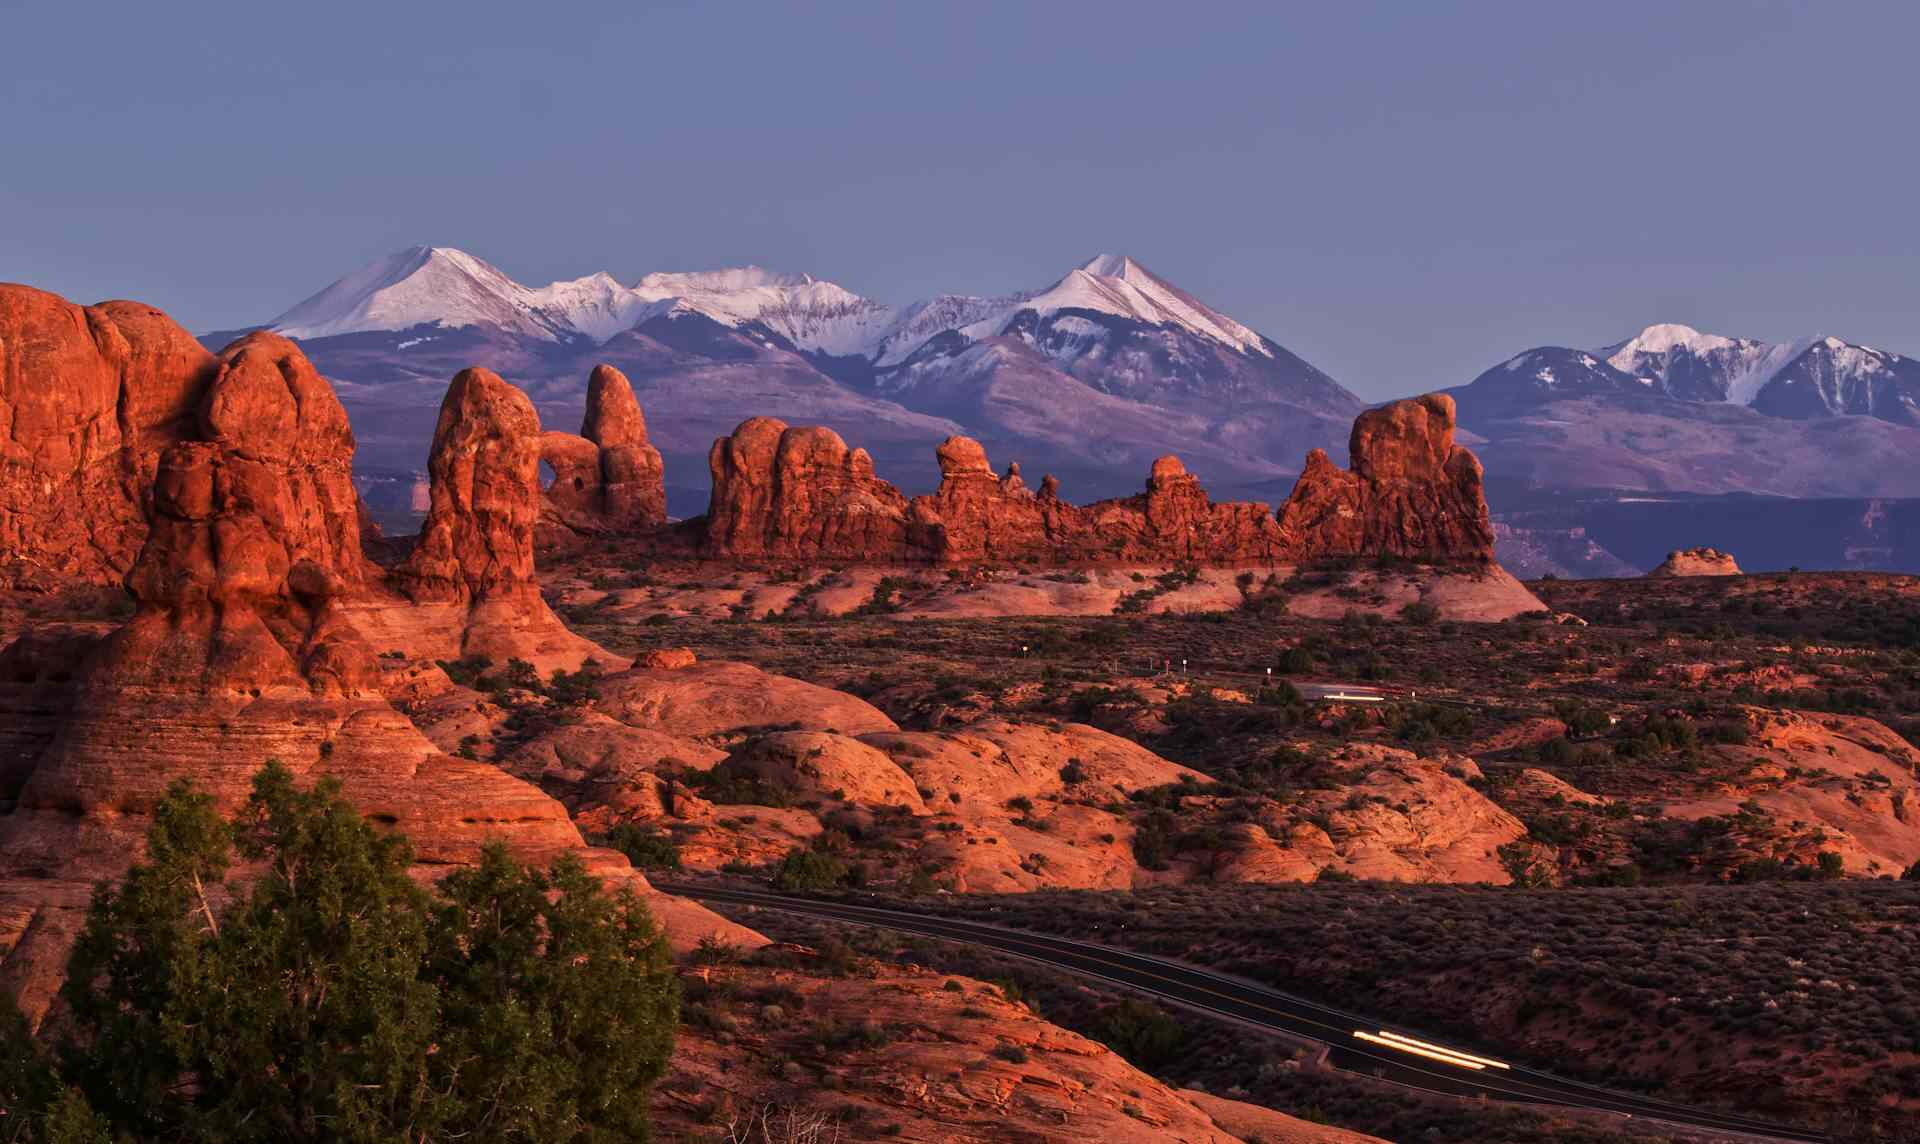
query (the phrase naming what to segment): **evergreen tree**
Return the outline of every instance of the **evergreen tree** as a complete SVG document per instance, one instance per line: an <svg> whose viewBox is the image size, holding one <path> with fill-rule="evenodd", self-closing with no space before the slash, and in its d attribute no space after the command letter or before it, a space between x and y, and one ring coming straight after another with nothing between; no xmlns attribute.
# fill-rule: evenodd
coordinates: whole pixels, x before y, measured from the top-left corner
<svg viewBox="0 0 1920 1144"><path fill-rule="evenodd" d="M548 874L520 867L501 846L488 846L478 867L453 873L431 894L410 877L411 853L405 838L370 827L328 780L301 791L284 767L269 763L233 826L221 821L209 797L176 783L156 812L146 859L118 885L98 887L63 990L69 1009L57 1070L28 1062L0 1071L0 1098L23 1093L47 1134L20 1139L77 1144L107 1137L148 1141L578 1141L596 1144L647 1139L649 1088L664 1069L677 1016L677 987L660 933L632 893L609 894L569 855ZM225 881L236 852L247 864L245 885ZM0 1040L26 1037L21 1024L0 1026Z"/></svg>

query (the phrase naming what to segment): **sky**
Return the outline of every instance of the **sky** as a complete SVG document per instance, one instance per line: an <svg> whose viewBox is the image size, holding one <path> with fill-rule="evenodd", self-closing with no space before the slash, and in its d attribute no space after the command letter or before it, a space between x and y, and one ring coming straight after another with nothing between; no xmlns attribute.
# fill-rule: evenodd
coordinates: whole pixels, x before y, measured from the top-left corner
<svg viewBox="0 0 1920 1144"><path fill-rule="evenodd" d="M1521 348L1604 345L1658 321L1777 341L1820 332L1920 357L1920 155L1913 120L1920 6L1908 3L1038 4L477 4L397 3L129 5L0 0L0 275L89 302L122 296L151 302L197 331L260 323L365 262L411 244L455 245L534 285L604 269L620 277L748 263L813 274L882 301L1041 287L1098 252L1125 253L1375 400L1464 382Z"/></svg>

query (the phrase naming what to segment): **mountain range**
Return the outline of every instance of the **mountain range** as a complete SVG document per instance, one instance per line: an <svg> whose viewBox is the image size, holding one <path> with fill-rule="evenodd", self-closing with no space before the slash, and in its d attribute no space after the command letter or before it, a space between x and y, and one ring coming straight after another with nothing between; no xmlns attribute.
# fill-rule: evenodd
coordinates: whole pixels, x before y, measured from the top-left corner
<svg viewBox="0 0 1920 1144"><path fill-rule="evenodd" d="M446 379L466 364L485 363L526 387L556 427L577 421L591 365L606 360L631 377L684 505L697 503L707 446L749 414L827 425L866 448L909 489L933 484L929 444L956 432L980 438L995 460L1061 476L1072 498L1132 492L1153 456L1173 451L1223 493L1281 498L1309 448L1323 447L1344 461L1347 428L1365 403L1313 364L1122 255L1099 255L1043 287L992 298L950 292L896 307L811 276L744 267L689 273L652 273L626 284L606 272L532 288L459 249L422 246L400 251L350 274L263 324L300 342L353 412L365 468L403 474L419 465ZM1535 487L1822 496L1920 496L1920 360L1824 336L1773 344L1662 323L1605 348L1535 347L1454 388L1464 433L1493 476ZM216 345L237 331L206 335Z"/></svg>
<svg viewBox="0 0 1920 1144"><path fill-rule="evenodd" d="M436 391L462 365L485 361L532 393L550 424L576 420L590 366L605 360L631 377L674 480L702 484L706 447L750 414L829 425L872 452L910 487L934 482L930 444L957 432L980 438L998 461L1017 460L1061 476L1075 497L1133 492L1154 456L1175 451L1229 486L1275 480L1297 470L1308 448L1332 444L1343 457L1346 429L1365 403L1297 355L1204 304L1125 256L1101 255L1043 288L997 297L945 294L899 307L875 301L818 278L747 267L692 273L652 273L626 285L606 273L530 288L467 252L416 246L353 272L263 325L293 338L342 390L371 468L411 469L431 433Z"/></svg>
<svg viewBox="0 0 1920 1144"><path fill-rule="evenodd" d="M1832 497L1920 496L1920 361L1825 335L1776 344L1704 333L1681 324L1651 325L1626 341L1593 350L1551 346L1527 350L1488 369L1468 385L1447 390L1459 404L1461 421L1481 439L1476 447L1492 474L1541 487Z"/></svg>

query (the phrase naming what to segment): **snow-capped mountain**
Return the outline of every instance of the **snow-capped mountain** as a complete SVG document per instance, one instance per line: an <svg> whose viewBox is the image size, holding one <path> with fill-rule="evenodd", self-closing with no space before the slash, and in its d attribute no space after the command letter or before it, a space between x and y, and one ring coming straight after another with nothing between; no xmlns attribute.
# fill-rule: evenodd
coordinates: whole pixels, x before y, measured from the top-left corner
<svg viewBox="0 0 1920 1144"><path fill-rule="evenodd" d="M1631 395L1649 390L1655 384L1652 380L1626 373L1595 353L1561 347L1538 347L1524 352L1486 371L1473 384L1474 389L1528 401L1555 400L1598 394Z"/></svg>
<svg viewBox="0 0 1920 1144"><path fill-rule="evenodd" d="M341 388L350 407L379 405L382 456L405 456L430 420L405 412L465 364L486 363L556 409L576 400L587 371L602 360L630 375L665 446L697 454L714 434L713 418L765 414L830 425L865 444L884 426L906 440L960 430L985 440L1000 456L1095 479L1101 494L1132 489L1156 452L1178 447L1190 463L1232 478L1266 481L1296 470L1309 447L1325 446L1339 456L1360 400L1301 358L1122 255L1099 255L1043 287L992 298L949 293L898 306L863 297L829 281L750 266L692 273L652 273L627 283L603 272L543 286L526 286L471 254L445 247L415 247L355 271L267 323L295 339ZM677 425L673 402L688 404Z"/></svg>
<svg viewBox="0 0 1920 1144"><path fill-rule="evenodd" d="M1602 392L1658 396L1686 403L1735 405L1773 417L1801 420L1840 416L1869 416L1902 424L1920 425L1920 361L1829 337L1811 337L1777 344L1705 333L1682 324L1652 325L1625 341L1590 352L1553 346L1531 350L1486 371L1468 387L1478 399L1549 401Z"/></svg>
<svg viewBox="0 0 1920 1144"><path fill-rule="evenodd" d="M1777 344L1711 334L1680 325L1654 325L1621 342L1594 350L1551 346L1532 349L1492 366L1469 384L1452 389L1463 426L1482 440L1475 446L1489 474L1550 488L1603 488L1710 493L1742 492L1784 496L1909 496L1920 492L1920 361L1830 338L1808 338Z"/></svg>
<svg viewBox="0 0 1920 1144"><path fill-rule="evenodd" d="M1773 347L1757 341L1706 334L1685 325L1659 324L1648 327L1627 341L1596 351L1614 368L1639 379L1661 392L1684 401L1726 401L1736 392L1750 399L1746 386L1760 373ZM1733 399L1749 405L1750 400Z"/></svg>
<svg viewBox="0 0 1920 1144"><path fill-rule="evenodd" d="M732 328L758 322L803 351L841 356L866 355L895 317L895 308L860 296L837 285L805 274L780 274L752 266L707 272L648 274L631 289L634 296L646 300L661 314L695 313Z"/></svg>
<svg viewBox="0 0 1920 1144"><path fill-rule="evenodd" d="M1072 340L1100 337L1082 321L1058 321L1062 316L1098 316L1187 334L1249 355L1274 356L1266 339L1157 276L1129 257L1103 254L1072 270L1050 287L995 299L948 294L896 308L805 274L781 274L752 266L691 273L653 272L626 287L604 272L543 287L524 286L481 259L453 248L420 246L396 253L348 275L269 322L268 328L301 339L436 326L451 329L485 325L550 342L578 336L599 343L656 317L696 314L733 329L758 322L802 352L864 358L880 368L897 365L935 336L952 331L971 341L1005 334L1023 320L1030 330L1057 330L1062 353L1076 357Z"/></svg>
<svg viewBox="0 0 1920 1144"><path fill-rule="evenodd" d="M540 340L555 340L575 331L570 315L550 309L556 298L590 304L594 279L554 285L544 292L522 286L496 268L464 252L448 248L417 246L383 258L341 279L267 323L269 329L303 340L370 331L400 331L427 324L453 329L484 325Z"/></svg>

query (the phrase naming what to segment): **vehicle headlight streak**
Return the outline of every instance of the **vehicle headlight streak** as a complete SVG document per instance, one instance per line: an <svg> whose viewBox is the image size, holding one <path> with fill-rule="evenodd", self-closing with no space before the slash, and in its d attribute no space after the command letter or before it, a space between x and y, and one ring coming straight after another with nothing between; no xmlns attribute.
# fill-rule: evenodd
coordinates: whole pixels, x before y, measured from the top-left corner
<svg viewBox="0 0 1920 1144"><path fill-rule="evenodd" d="M1377 1034L1354 1029L1352 1035L1357 1039L1444 1063L1477 1071L1492 1068L1506 1070L1511 1067L1507 1063L1454 1050L1381 1029Z"/></svg>

